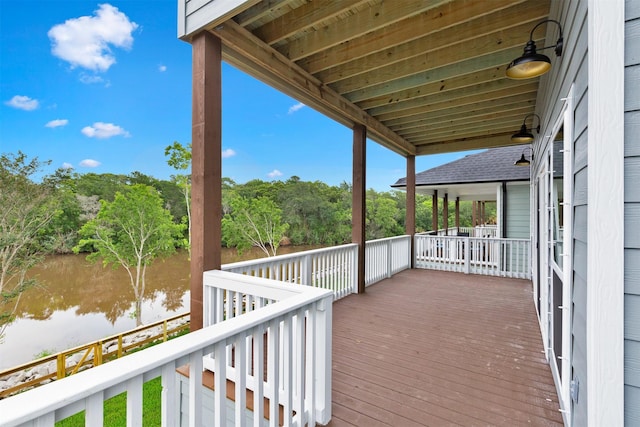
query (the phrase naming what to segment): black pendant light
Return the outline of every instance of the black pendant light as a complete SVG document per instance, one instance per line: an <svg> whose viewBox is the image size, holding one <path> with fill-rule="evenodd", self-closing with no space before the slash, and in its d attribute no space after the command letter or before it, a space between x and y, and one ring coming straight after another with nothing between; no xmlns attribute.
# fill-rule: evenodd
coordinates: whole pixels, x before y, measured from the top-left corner
<svg viewBox="0 0 640 427"><path fill-rule="evenodd" d="M538 134L540 131L540 117L536 114L532 113L524 117L523 123L519 131L511 136L511 142L521 144L526 143L530 143L534 140L534 136L532 133L534 129L532 122L531 132L527 129L526 124L526 119L530 117L538 117L538 125L535 129Z"/></svg>
<svg viewBox="0 0 640 427"><path fill-rule="evenodd" d="M525 154L524 154L526 150L531 150L531 160L533 160L533 149L530 147L526 147L523 151L521 155L521 158L515 161L514 164L516 166L530 166L531 161L529 159L525 158Z"/></svg>
<svg viewBox="0 0 640 427"><path fill-rule="evenodd" d="M537 77L547 72L551 67L551 60L545 55L537 53L536 43L533 40L533 33L537 27L547 22L552 22L558 25L560 33L558 40L555 45L541 48L540 50L551 48L555 48L556 56L561 56L563 48L563 41L562 28L559 22L554 20L544 20L537 24L532 30L530 34L530 38L526 45L522 56L512 61L508 66L506 72L506 76L512 79L525 79Z"/></svg>

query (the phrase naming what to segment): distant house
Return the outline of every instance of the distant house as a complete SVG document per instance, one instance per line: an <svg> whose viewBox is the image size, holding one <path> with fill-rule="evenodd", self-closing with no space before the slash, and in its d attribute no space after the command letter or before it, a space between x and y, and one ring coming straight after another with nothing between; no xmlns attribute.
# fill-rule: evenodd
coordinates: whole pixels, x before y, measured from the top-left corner
<svg viewBox="0 0 640 427"><path fill-rule="evenodd" d="M530 216L529 167L515 166L514 162L520 158L523 153L530 154L531 148L527 145L517 145L490 149L476 154L469 155L455 161L426 170L416 174L415 193L435 196L447 201L497 202L497 237L516 238L530 238ZM400 179L390 187L401 190L406 190L406 177ZM478 212L476 226L482 222Z"/></svg>

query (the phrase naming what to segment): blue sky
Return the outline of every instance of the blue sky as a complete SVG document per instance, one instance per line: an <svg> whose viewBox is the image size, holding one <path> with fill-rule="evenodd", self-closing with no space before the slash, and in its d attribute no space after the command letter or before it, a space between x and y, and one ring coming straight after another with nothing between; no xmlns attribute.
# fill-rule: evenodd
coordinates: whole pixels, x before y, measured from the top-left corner
<svg viewBox="0 0 640 427"><path fill-rule="evenodd" d="M51 171L58 167L73 167L76 172L117 173L128 174L136 170L166 180L174 171L166 163L164 148L175 140L187 144L191 137L191 46L176 38L177 0L115 0L105 3L81 0L65 1L0 0L0 153L14 153L21 150L31 157L52 161ZM224 63L223 68L223 175L241 183L252 179L285 180L294 175L304 180L320 180L332 185L351 180L352 135L351 130ZM367 147L367 187L382 191L405 174L406 159L370 141ZM417 157L416 168L418 172L461 157L467 153Z"/></svg>

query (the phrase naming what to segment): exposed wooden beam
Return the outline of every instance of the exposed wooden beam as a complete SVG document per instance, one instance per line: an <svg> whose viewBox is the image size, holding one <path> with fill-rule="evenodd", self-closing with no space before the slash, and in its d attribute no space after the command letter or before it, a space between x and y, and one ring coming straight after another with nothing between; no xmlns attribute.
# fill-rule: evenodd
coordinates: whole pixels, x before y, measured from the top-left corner
<svg viewBox="0 0 640 427"><path fill-rule="evenodd" d="M510 137L513 132L506 132L501 134L484 137L469 139L442 141L422 146L416 147L417 155L425 155L446 153L479 149L492 148L520 144L515 144L510 141Z"/></svg>
<svg viewBox="0 0 640 427"><path fill-rule="evenodd" d="M298 61L298 64L313 74L387 49L392 49L399 45L436 32L470 19L474 19L496 11L503 7L514 6L514 0L494 0L490 11L486 6L486 0L465 0L446 3L416 15L350 40L349 43L342 43L332 48L307 57ZM423 28L424 32L416 32L415 28Z"/></svg>
<svg viewBox="0 0 640 427"><path fill-rule="evenodd" d="M419 137L414 137L408 139L417 146L425 145L438 142L443 140L468 139L473 139L477 138L488 137L495 134L514 133L514 129L512 125L508 124L499 126L495 125L491 125L470 130L460 130L452 129L448 131L436 132Z"/></svg>
<svg viewBox="0 0 640 427"><path fill-rule="evenodd" d="M223 40L226 49L233 50L238 56L250 60L254 67L246 71L258 78L276 79L280 81L279 86L288 94L305 94L304 102L311 107L331 116L339 115L355 123L365 124L372 139L404 155L415 153L415 148L365 112L307 73L278 52L262 42L248 31L231 21L222 26L216 27L212 32Z"/></svg>

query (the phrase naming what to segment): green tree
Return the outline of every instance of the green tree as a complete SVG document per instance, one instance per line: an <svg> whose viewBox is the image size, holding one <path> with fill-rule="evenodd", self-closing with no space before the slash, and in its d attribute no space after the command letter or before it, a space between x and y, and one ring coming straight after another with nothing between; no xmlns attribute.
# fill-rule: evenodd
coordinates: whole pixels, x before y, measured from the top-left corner
<svg viewBox="0 0 640 427"><path fill-rule="evenodd" d="M86 223L79 232L83 238L74 249L76 253L82 250L96 250L86 258L91 261L101 257L104 265L121 266L127 271L136 300L136 308L135 312L137 325L141 325L141 305L145 290L146 269L157 257L166 257L174 252L177 239L181 235L183 226L173 222L170 212L163 208L163 202L157 191L153 187L137 184L115 194L113 202L101 201L101 207L96 218Z"/></svg>
<svg viewBox="0 0 640 427"><path fill-rule="evenodd" d="M190 168L192 159L191 144L185 146L175 140L173 144L165 148L165 154L168 158L167 161L168 165L179 171L187 172ZM191 213L190 204L191 182L191 176L188 172L175 175L172 175L172 179L177 186L181 188L186 208L187 218L188 243L187 247L189 251L189 256L191 253Z"/></svg>
<svg viewBox="0 0 640 427"><path fill-rule="evenodd" d="M26 289L35 284L35 280L26 277L28 270L40 261L45 253L50 250L49 242L43 232L56 215L57 205L55 198L51 197L51 188L43 184L37 184L32 181L33 175L39 172L49 162L41 162L36 158L29 160L23 152L16 154L1 154L0 159L0 341L4 331L13 318L21 295Z"/></svg>
<svg viewBox="0 0 640 427"><path fill-rule="evenodd" d="M236 247L240 253L244 250L254 246L258 247L268 256L275 256L281 240L288 228L288 224L283 223L281 217L282 211L272 200L262 197L250 199L242 197L236 197L230 201L231 212L223 217L222 228L224 239L228 244Z"/></svg>

